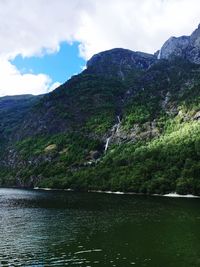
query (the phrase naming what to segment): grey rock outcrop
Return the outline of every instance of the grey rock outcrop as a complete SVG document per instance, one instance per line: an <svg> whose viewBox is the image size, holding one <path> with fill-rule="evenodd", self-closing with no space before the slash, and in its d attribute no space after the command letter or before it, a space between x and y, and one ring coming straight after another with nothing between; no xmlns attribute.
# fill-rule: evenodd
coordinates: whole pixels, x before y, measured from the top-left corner
<svg viewBox="0 0 200 267"><path fill-rule="evenodd" d="M181 57L186 59L193 63L198 64L200 64L200 24L197 29L190 36L172 37L165 42L158 54L157 58L160 59L169 59L175 56L176 57Z"/></svg>

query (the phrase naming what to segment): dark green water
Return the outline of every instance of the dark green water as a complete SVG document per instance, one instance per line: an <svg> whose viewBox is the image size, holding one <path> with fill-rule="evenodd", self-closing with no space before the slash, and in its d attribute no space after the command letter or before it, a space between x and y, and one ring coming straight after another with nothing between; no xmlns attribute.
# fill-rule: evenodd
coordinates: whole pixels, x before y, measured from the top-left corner
<svg viewBox="0 0 200 267"><path fill-rule="evenodd" d="M118 266L122 267L131 266L168 267L187 267L200 266L200 199L172 199L168 198L125 195L117 195L90 193L79 193L51 191L34 191L10 189L0 189L0 266L85 266Z"/></svg>

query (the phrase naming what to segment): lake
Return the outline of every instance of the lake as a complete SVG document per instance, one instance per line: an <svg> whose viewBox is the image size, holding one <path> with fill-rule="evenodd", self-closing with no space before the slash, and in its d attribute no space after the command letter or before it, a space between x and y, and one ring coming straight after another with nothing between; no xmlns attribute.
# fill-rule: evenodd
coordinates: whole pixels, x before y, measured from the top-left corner
<svg viewBox="0 0 200 267"><path fill-rule="evenodd" d="M58 191L25 190L11 189L0 189L0 266L81 266L85 267L116 266L124 267L129 266L172 267L189 267L200 266L200 199L191 199L169 198L153 196L120 195L91 193L81 193Z"/></svg>

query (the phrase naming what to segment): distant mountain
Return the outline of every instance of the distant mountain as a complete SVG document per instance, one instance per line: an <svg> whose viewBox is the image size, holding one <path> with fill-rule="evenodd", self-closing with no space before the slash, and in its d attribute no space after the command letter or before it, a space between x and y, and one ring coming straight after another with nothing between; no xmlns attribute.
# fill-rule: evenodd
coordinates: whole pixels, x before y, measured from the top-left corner
<svg viewBox="0 0 200 267"><path fill-rule="evenodd" d="M78 190L103 190L124 191L150 194L155 193L163 194L171 192L200 194L200 80L199 27L190 37L171 38L165 43L159 52L153 55L117 48L94 55L87 63L87 69L80 74L75 76L52 92L42 96L17 96L0 98L0 186L71 188Z"/></svg>

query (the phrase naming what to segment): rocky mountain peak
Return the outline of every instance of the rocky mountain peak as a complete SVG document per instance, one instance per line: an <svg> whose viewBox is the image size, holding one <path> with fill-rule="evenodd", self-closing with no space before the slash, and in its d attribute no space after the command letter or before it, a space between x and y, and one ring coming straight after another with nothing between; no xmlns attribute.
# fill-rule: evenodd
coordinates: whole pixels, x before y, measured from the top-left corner
<svg viewBox="0 0 200 267"><path fill-rule="evenodd" d="M158 59L169 59L175 56L182 57L188 60L193 63L200 64L200 23L198 27L190 36L173 37L169 38L164 44L159 52L158 57Z"/></svg>
<svg viewBox="0 0 200 267"><path fill-rule="evenodd" d="M102 52L93 56L87 63L87 72L89 72L95 74L100 74L112 77L116 77L123 79L132 71L136 69L144 70L149 68L156 60L156 56L154 55L149 54L140 52L134 52L130 50L126 49L118 48Z"/></svg>
<svg viewBox="0 0 200 267"><path fill-rule="evenodd" d="M200 23L197 29L189 36L174 37L170 37L163 45L161 49L153 55L148 53L136 52L127 49L117 48L113 49L102 52L95 55L87 62L87 68L85 71L86 73L95 74L116 78L117 77L123 80L135 70L146 70L156 62L157 62L157 59L165 59L169 60L174 57L181 57L190 61L191 63L200 64Z"/></svg>

